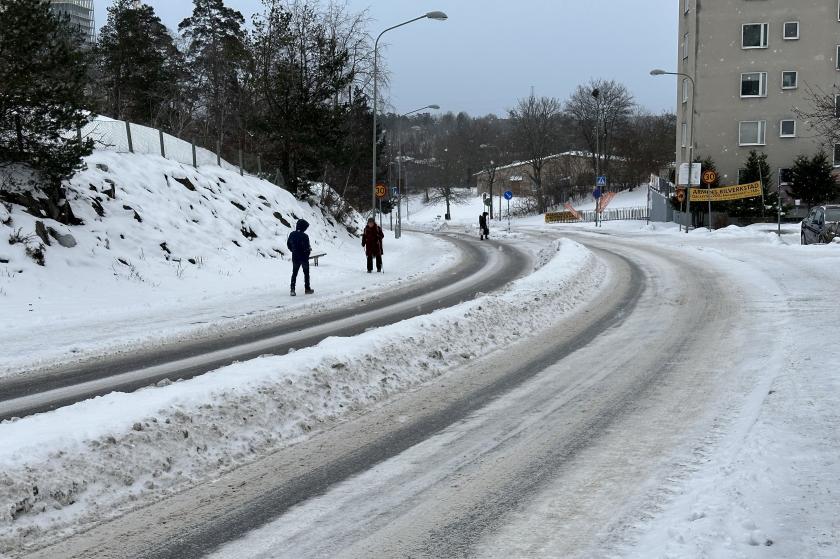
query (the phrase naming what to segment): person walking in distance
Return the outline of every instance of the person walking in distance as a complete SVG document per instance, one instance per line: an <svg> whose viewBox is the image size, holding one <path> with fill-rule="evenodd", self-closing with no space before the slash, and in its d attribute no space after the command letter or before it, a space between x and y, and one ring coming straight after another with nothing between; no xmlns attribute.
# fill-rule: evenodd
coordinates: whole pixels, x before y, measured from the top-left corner
<svg viewBox="0 0 840 559"><path fill-rule="evenodd" d="M376 224L375 220L371 216L368 220L362 236L362 245L365 249L367 258L367 269L368 273L372 273L373 267L373 260L376 259L376 264L377 272L382 272L382 266L383 244L384 234L380 226Z"/></svg>
<svg viewBox="0 0 840 559"><path fill-rule="evenodd" d="M483 212L479 217L480 239L484 240L489 238L488 213L489 212Z"/></svg>
<svg viewBox="0 0 840 559"><path fill-rule="evenodd" d="M298 219L296 226L296 230L290 233L287 242L287 248L291 251L292 257L293 269L292 273L290 295L295 296L296 281L299 270L302 268L304 277L306 295L315 293L310 284L309 258L311 251L311 247L309 237L305 232L310 225L306 220Z"/></svg>

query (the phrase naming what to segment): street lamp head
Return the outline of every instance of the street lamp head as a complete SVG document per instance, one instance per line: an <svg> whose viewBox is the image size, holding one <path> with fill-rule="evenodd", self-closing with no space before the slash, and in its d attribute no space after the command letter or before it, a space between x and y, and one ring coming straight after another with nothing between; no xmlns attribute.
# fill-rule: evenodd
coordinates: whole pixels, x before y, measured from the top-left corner
<svg viewBox="0 0 840 559"><path fill-rule="evenodd" d="M428 105L427 109L428 108L435 110L439 110L440 108L440 106L436 104L431 104L433 105Z"/></svg>
<svg viewBox="0 0 840 559"><path fill-rule="evenodd" d="M654 69L650 71L650 75L652 76L656 76L665 75L666 73L664 70L660 69Z"/></svg>
<svg viewBox="0 0 840 559"><path fill-rule="evenodd" d="M425 17L430 19L442 21L448 19L448 17L444 12L438 11L433 11L426 14L425 13Z"/></svg>

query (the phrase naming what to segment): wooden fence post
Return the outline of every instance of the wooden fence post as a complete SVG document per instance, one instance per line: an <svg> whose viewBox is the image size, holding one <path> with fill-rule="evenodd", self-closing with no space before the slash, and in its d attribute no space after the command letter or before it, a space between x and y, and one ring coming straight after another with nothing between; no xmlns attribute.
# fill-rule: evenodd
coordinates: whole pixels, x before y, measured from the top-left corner
<svg viewBox="0 0 840 559"><path fill-rule="evenodd" d="M195 140L193 139L191 143L192 151L192 159L194 168L197 168L197 156Z"/></svg>
<svg viewBox="0 0 840 559"><path fill-rule="evenodd" d="M220 156L221 150L221 140L217 138L216 146L217 164L217 165L221 167L221 154Z"/></svg>
<svg viewBox="0 0 840 559"><path fill-rule="evenodd" d="M243 162L243 152L241 148L240 147L238 151L239 153L239 165L240 175L244 177Z"/></svg>
<svg viewBox="0 0 840 559"><path fill-rule="evenodd" d="M164 159L166 156L165 151L164 138L164 134L162 130L159 130L160 146L161 155Z"/></svg>

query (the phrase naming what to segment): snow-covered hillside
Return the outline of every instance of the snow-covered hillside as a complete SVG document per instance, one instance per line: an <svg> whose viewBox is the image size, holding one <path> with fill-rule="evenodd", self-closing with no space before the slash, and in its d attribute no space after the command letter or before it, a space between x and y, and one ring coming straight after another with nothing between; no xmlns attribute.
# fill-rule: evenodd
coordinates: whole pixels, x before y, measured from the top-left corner
<svg viewBox="0 0 840 559"><path fill-rule="evenodd" d="M220 328L221 319L259 320L261 314L279 310L303 312L334 303L353 291L395 283L450 261L437 242L405 236L397 243L386 238L386 275L364 274L364 253L355 232L363 226L363 218L354 212L341 225L314 201L299 201L288 192L268 182L215 166L192 167L155 156L97 151L87 159L87 168L68 182L70 204L84 225L68 227L44 218L44 230L52 232L42 267L28 254L43 243L35 234L37 219L18 206L0 205L0 328L5 353L0 372L72 357L129 340L134 344L149 343L185 330ZM327 254L311 272L315 296L289 298L290 263L285 239L301 217L311 223L308 232L315 252Z"/></svg>

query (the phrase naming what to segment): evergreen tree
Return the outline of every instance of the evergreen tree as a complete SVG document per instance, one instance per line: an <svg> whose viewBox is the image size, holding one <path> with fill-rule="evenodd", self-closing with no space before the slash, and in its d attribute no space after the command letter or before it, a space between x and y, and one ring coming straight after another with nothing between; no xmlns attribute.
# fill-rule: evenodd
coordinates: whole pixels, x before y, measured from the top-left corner
<svg viewBox="0 0 840 559"><path fill-rule="evenodd" d="M161 122L169 100L175 95L174 90L180 85L180 55L169 32L149 5L137 4L132 0L115 0L108 10L107 23L101 30L97 49L101 84L103 91L105 112L115 118L156 126Z"/></svg>
<svg viewBox="0 0 840 559"><path fill-rule="evenodd" d="M791 185L787 190L789 195L793 198L803 200L809 209L815 205L836 200L840 197L840 187L833 172L833 167L825 151L819 151L812 159L802 155L796 159L791 170Z"/></svg>
<svg viewBox="0 0 840 559"><path fill-rule="evenodd" d="M0 167L14 167L32 172L37 184L46 196L43 209L53 218L68 223L76 222L64 197L61 182L83 166L83 158L92 151L92 141L79 139L74 131L88 123L88 116L84 109L87 68L86 56L82 49L79 35L52 13L47 0L3 0L0 4Z"/></svg>
<svg viewBox="0 0 840 559"><path fill-rule="evenodd" d="M774 184L773 174L767 161L767 154L751 150L745 164L743 172L740 177L740 182L744 184L761 181L763 192L763 197L746 198L727 202L722 208L731 216L745 218L763 218L769 216L775 216L778 210L778 192L773 188Z"/></svg>
<svg viewBox="0 0 840 559"><path fill-rule="evenodd" d="M348 50L332 33L329 25L314 3L300 1L288 8L272 0L268 12L261 21L256 22L254 37L255 68L253 85L257 111L252 117L252 127L259 135L263 146L269 149L266 162L278 165L286 180L286 187L298 194L306 180L320 180L325 174L325 163L340 141L338 124L354 110L344 95L353 82L354 76Z"/></svg>
<svg viewBox="0 0 840 559"><path fill-rule="evenodd" d="M249 58L244 27L244 18L241 13L225 6L223 0L194 0L194 8L192 16L183 20L178 28L188 42L186 56L194 75L194 86L199 93L206 115L205 136L213 136L223 145L226 133L242 128L239 100L242 98L242 77Z"/></svg>

